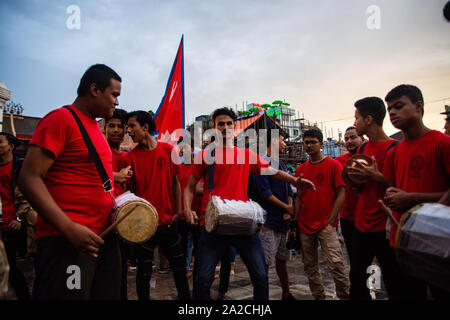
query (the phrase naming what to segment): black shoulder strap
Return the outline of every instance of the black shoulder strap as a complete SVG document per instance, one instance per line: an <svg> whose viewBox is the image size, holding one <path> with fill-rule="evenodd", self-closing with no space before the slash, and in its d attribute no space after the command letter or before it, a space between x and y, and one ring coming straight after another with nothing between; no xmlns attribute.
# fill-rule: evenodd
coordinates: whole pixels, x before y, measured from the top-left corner
<svg viewBox="0 0 450 320"><path fill-rule="evenodd" d="M214 176L215 156L215 146L211 146L207 148L209 162L208 165L208 189L211 197L214 186Z"/></svg>
<svg viewBox="0 0 450 320"><path fill-rule="evenodd" d="M361 154L362 154L368 142L367 140L366 142L365 142L361 145L358 153Z"/></svg>
<svg viewBox="0 0 450 320"><path fill-rule="evenodd" d="M389 146L387 149L388 152L391 148L392 148L396 146L399 142L398 140L394 140Z"/></svg>
<svg viewBox="0 0 450 320"><path fill-rule="evenodd" d="M71 112L73 116L77 123L84 140L89 151L91 157L94 162L101 179L105 192L110 192L112 188L111 181L108 176L106 172L102 162L89 136L80 119L76 113L69 107L65 105L64 109L65 108Z"/></svg>

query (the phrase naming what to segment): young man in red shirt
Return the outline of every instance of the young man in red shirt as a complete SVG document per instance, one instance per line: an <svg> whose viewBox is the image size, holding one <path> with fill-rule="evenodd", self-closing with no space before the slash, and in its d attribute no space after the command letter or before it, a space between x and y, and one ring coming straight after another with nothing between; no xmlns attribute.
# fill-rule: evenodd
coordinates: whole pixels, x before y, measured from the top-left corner
<svg viewBox="0 0 450 320"><path fill-rule="evenodd" d="M247 193L249 176L249 172L256 174L273 174L274 178L293 183L305 185L314 188L313 184L309 181L301 178L295 178L285 172L274 169L264 160L250 150L234 147L234 133L236 114L230 108L222 108L214 111L212 117L217 137L215 144L214 171L212 195L218 196L222 199L248 201ZM230 246L235 246L248 269L254 289L254 300L265 300L269 299L268 288L268 281L262 244L258 233L251 235L220 235L206 232L204 226L204 218L199 222L202 226L196 265L194 272L194 299L210 300L210 288L213 281L215 268L221 258ZM199 214L192 210L192 202L196 185L203 177L204 183L202 206L201 211L205 212L207 204L210 198L210 193L208 187L208 161L211 150L208 148L197 154L195 159L194 170L189 179L188 184L184 192L184 212L188 223L196 225Z"/></svg>
<svg viewBox="0 0 450 320"><path fill-rule="evenodd" d="M436 130L431 130L423 124L424 102L420 89L411 85L399 85L391 90L386 96L387 108L392 125L402 131L404 138L396 147L388 152L383 172L384 177L391 182L393 186L387 189L384 201L393 211L394 218L398 219L411 208L418 204L428 202L438 202L450 188L450 137ZM422 281L401 273L403 284L403 298L416 299L427 299L426 283ZM444 293L441 289L430 285L430 290L434 298L449 298L450 293ZM390 243L393 247L395 240L395 236L397 231L396 226L392 224Z"/></svg>
<svg viewBox="0 0 450 320"><path fill-rule="evenodd" d="M345 188L345 200L340 212L340 226L350 261L352 258L352 241L354 229L354 216L357 204L358 196L354 189L347 185ZM348 153L334 159L338 161L344 166L352 156L356 154L358 148L364 141L363 136L358 135L354 126L347 128L344 137L345 145Z"/></svg>
<svg viewBox="0 0 450 320"><path fill-rule="evenodd" d="M396 270L393 250L389 246L386 235L386 226L387 218L381 209L378 200L383 198L386 188L384 178L367 174L362 168L349 168L348 174L362 177L365 181L362 191L358 195L358 202L355 213L355 228L352 246L353 250L350 273L351 286L350 291L351 299L358 300L370 300L371 298L367 282L368 275L367 268L371 265L374 258L379 262L389 299L395 299L398 287L395 280L396 276ZM378 168L382 171L387 151L395 146L396 141L388 137L383 130L383 122L386 114L386 110L383 101L377 97L367 97L355 102L355 127L358 135L366 135L369 141L359 147L357 153L364 154L375 159L371 168Z"/></svg>
<svg viewBox="0 0 450 320"><path fill-rule="evenodd" d="M36 232L39 253L37 257L36 268L35 292L38 299L120 299L120 255L116 238L112 235L102 239L99 235L107 228L113 205L111 195L107 193L75 119L69 110L64 107L51 112L41 119L32 138L19 178L19 186L25 196L38 214ZM95 118L110 118L117 104L121 89L121 79L115 71L105 65L94 65L89 68L82 77L77 91L78 96L69 108L77 114L89 135L109 178L113 179L111 151Z"/></svg>
<svg viewBox="0 0 450 320"><path fill-rule="evenodd" d="M342 167L339 162L331 158L323 156L321 149L323 145L323 135L318 129L312 129L304 132L303 139L305 150L309 156L309 160L296 169L295 176L303 176L313 182L316 187L317 191L313 192L304 188L299 188L295 201L295 211L298 216L297 221L302 243L302 255L305 272L308 278L311 292L315 300L325 300L326 296L318 261L318 241L327 258L328 267L332 273L336 288L336 294L339 299L349 299L349 281L346 273L342 251L336 232L338 214L345 199L345 185L341 177Z"/></svg>
<svg viewBox="0 0 450 320"><path fill-rule="evenodd" d="M10 268L8 281L15 293L18 300L30 300L30 295L27 283L23 274L16 264L16 258L24 239L26 236L23 231L23 223L25 223L18 215L16 211L16 196L15 192L16 186L16 182L22 162L14 155L14 151L17 140L13 135L5 132L0 132L0 235L3 240Z"/></svg>
<svg viewBox="0 0 450 320"><path fill-rule="evenodd" d="M112 165L114 181L114 192L115 198L125 192L125 187L124 182L132 177L132 172L130 168L124 160L126 153L120 150L120 146L123 141L125 133L125 128L127 117L127 112L124 110L116 108L111 118L105 119L105 136L112 152ZM119 243L121 255L122 270L121 281L121 300L127 300L127 279L128 267L127 262L133 248L133 246L119 239Z"/></svg>
<svg viewBox="0 0 450 320"><path fill-rule="evenodd" d="M178 177L178 154L170 144L155 141L150 135L156 131L156 125L151 115L144 111L135 111L128 114L127 127L127 132L133 140L138 145L126 155L125 160L130 166L134 174L129 185L131 190L138 196L143 198L150 202L158 212L159 222L155 235L143 244L136 246L137 266L136 286L139 300L150 300L150 282L152 271L152 264L155 247L159 244L167 257L172 268L179 299L190 299L189 287L186 275L184 255L180 243L180 236L177 231L177 222L182 213L181 202L181 189Z"/></svg>

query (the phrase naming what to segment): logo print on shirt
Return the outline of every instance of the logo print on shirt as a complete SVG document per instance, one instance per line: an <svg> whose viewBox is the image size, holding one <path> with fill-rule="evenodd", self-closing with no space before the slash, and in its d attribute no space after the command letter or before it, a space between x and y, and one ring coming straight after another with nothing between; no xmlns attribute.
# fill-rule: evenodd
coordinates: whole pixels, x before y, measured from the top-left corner
<svg viewBox="0 0 450 320"><path fill-rule="evenodd" d="M320 173L316 175L316 179L317 185L322 186L325 179L324 174L322 173Z"/></svg>
<svg viewBox="0 0 450 320"><path fill-rule="evenodd" d="M412 157L410 161L411 175L412 178L420 178L421 176L421 171L424 165L425 159L424 161L424 157L420 156L416 156Z"/></svg>
<svg viewBox="0 0 450 320"><path fill-rule="evenodd" d="M163 170L165 166L166 160L165 162L165 158L161 157L160 156L157 160L157 169L159 170Z"/></svg>

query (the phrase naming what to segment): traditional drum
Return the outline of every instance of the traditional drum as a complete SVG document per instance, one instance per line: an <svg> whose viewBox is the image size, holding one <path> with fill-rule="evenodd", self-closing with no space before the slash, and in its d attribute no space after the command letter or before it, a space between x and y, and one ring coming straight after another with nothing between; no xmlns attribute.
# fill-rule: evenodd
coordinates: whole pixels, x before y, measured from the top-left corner
<svg viewBox="0 0 450 320"><path fill-rule="evenodd" d="M205 214L205 228L207 232L211 232L216 234L229 235L251 235L257 232L265 222L266 212L259 204L251 200L245 202L243 201L229 200L223 199L214 195L208 203Z"/></svg>
<svg viewBox="0 0 450 320"><path fill-rule="evenodd" d="M144 199L139 197L132 193L126 192L115 199L117 205L117 209L113 216L113 223L103 234L107 234L109 230L114 229L117 235L126 242L137 244L142 243L150 239L156 231L158 224L158 215L156 210L149 202Z"/></svg>
<svg viewBox="0 0 450 320"><path fill-rule="evenodd" d="M365 179L360 177L358 175L354 175L348 170L351 168L356 168L360 165L367 166L371 166L373 162L373 159L366 155L362 154L355 154L348 160L343 169L342 173L342 177L345 183L350 186L359 187L363 185L366 181Z"/></svg>
<svg viewBox="0 0 450 320"><path fill-rule="evenodd" d="M427 203L416 206L403 215L399 222L399 226L396 236L395 249L398 263L403 270L413 276L426 282L439 287L450 292L450 207L436 203Z"/></svg>
<svg viewBox="0 0 450 320"><path fill-rule="evenodd" d="M4 299L8 291L9 267L6 251L4 247L4 244L0 235L0 300Z"/></svg>

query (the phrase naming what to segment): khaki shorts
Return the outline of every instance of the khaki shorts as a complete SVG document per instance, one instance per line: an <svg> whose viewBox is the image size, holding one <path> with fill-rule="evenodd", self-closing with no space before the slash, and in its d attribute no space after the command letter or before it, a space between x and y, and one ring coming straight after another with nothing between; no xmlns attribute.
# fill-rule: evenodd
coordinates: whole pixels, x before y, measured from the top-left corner
<svg viewBox="0 0 450 320"><path fill-rule="evenodd" d="M268 268L274 263L275 258L285 261L289 260L289 251L286 247L287 237L288 232L279 232L275 231L269 227L263 226L260 232L260 236L262 244L264 250L265 260Z"/></svg>

